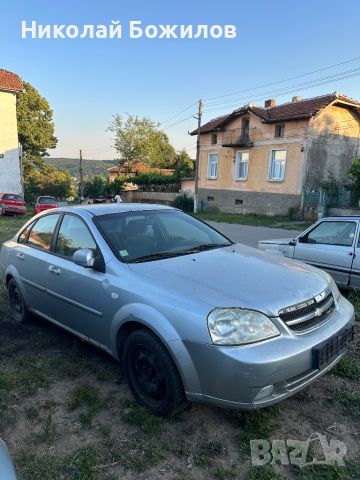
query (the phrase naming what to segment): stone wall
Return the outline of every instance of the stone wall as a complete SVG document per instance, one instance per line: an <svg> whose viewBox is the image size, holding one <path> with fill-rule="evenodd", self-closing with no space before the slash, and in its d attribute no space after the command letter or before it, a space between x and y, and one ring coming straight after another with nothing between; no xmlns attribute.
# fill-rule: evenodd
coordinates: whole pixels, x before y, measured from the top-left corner
<svg viewBox="0 0 360 480"><path fill-rule="evenodd" d="M287 215L290 208L300 209L301 195L293 194L281 194L265 192L259 192L237 191L217 189L200 189L199 194L203 210L208 208L217 207L220 211L230 213L256 213L268 215Z"/></svg>
<svg viewBox="0 0 360 480"><path fill-rule="evenodd" d="M126 203L151 203L156 204L171 205L171 204L175 198L180 193L166 192L152 192L136 191L126 191L121 193L122 200Z"/></svg>

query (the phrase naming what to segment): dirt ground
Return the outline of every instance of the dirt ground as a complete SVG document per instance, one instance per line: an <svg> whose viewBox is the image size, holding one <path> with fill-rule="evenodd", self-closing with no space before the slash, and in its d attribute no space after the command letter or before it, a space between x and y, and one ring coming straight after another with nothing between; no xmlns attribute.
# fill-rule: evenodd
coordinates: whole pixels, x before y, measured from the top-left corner
<svg viewBox="0 0 360 480"><path fill-rule="evenodd" d="M360 479L360 386L360 321L356 326L357 337L354 346L333 371L317 381L304 391L272 408L250 413L232 411L196 404L171 420L154 417L135 404L118 364L109 356L45 321L35 317L28 324L18 325L10 318L5 290L0 285L0 435L6 442L13 456L20 480L54 480L175 479L261 480L294 479L307 480ZM255 467L251 465L250 440L306 440L316 433L327 436L327 440L344 442L347 448L344 466L316 465L299 468L293 465L267 465ZM308 452L307 461L324 458L318 442L314 439ZM0 243L15 230L11 219L0 225ZM360 300L352 295L357 312L360 312Z"/></svg>

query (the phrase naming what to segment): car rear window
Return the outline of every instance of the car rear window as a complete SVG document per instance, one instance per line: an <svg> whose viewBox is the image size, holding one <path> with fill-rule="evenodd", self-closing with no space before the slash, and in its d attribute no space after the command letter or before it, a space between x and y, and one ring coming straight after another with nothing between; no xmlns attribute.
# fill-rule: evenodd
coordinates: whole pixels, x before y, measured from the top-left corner
<svg viewBox="0 0 360 480"><path fill-rule="evenodd" d="M13 194L5 194L3 197L4 200L17 201L23 202L23 198L19 195Z"/></svg>
<svg viewBox="0 0 360 480"><path fill-rule="evenodd" d="M38 203L45 204L52 204L57 203L56 199L53 197L40 197L38 201Z"/></svg>

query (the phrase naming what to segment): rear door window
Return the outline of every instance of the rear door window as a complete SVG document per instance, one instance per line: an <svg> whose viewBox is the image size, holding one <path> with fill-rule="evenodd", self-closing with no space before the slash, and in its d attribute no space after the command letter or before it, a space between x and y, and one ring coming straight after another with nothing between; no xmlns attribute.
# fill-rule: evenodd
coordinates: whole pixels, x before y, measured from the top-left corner
<svg viewBox="0 0 360 480"><path fill-rule="evenodd" d="M30 232L27 243L30 246L46 250L50 250L51 242L54 230L56 225L59 218L59 214L51 214L40 218L34 225Z"/></svg>

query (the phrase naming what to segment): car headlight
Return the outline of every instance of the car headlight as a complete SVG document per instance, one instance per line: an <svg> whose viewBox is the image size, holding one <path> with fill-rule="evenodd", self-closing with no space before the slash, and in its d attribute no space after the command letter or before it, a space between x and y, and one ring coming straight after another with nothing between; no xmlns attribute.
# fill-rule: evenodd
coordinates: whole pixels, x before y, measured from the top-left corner
<svg viewBox="0 0 360 480"><path fill-rule="evenodd" d="M267 339L280 335L280 331L266 315L256 311L237 308L217 308L210 313L208 317L208 326L211 338L214 344L221 345L239 345L252 343Z"/></svg>
<svg viewBox="0 0 360 480"><path fill-rule="evenodd" d="M331 275L325 271L323 271L324 276L325 276L329 283L329 286L336 301L338 301L341 295L341 294L336 283Z"/></svg>

